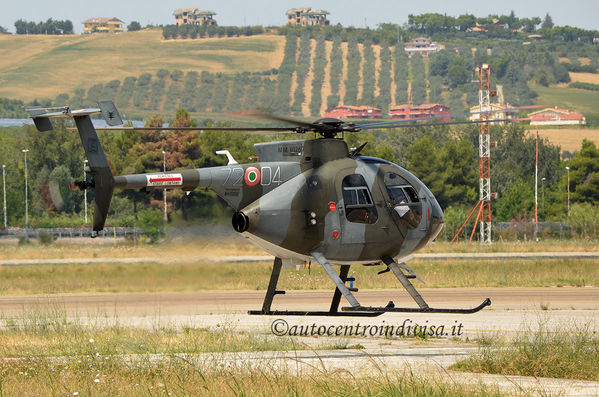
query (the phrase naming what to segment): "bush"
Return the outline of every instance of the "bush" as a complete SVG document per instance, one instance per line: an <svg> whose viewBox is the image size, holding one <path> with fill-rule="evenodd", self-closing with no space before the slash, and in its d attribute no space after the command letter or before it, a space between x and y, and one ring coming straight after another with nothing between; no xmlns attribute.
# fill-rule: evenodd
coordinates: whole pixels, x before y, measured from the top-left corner
<svg viewBox="0 0 599 397"><path fill-rule="evenodd" d="M54 242L54 237L51 233L45 232L39 232L38 237L38 241L43 245L49 245Z"/></svg>
<svg viewBox="0 0 599 397"><path fill-rule="evenodd" d="M152 244L157 242L160 238L164 236L164 222L162 216L162 212L148 209L145 209L138 212L138 226L142 231L144 235L148 237L149 241L148 242Z"/></svg>

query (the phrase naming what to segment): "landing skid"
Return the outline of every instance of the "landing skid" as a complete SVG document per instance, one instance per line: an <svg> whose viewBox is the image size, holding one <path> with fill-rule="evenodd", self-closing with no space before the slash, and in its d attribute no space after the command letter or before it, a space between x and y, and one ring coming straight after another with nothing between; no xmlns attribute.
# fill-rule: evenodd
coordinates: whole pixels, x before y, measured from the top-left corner
<svg viewBox="0 0 599 397"><path fill-rule="evenodd" d="M341 311L348 312L358 311L361 312L375 312L377 315L386 312L396 312L419 313L442 313L465 314L470 314L475 313L481 310L485 307L491 305L491 301L488 297L479 305L473 308L469 309L438 308L433 308L429 307L423 308L412 308L390 307L367 307L363 306L355 307L343 307Z"/></svg>
<svg viewBox="0 0 599 397"><path fill-rule="evenodd" d="M263 315L286 316L327 316L350 317L376 317L385 313L382 311L371 311L357 312L345 311L341 312L337 311L336 312L324 311L273 311L263 312L260 310L255 310L253 311L248 311L248 314L253 315Z"/></svg>
<svg viewBox="0 0 599 397"><path fill-rule="evenodd" d="M276 257L273 264L273 269L264 301L262 309L247 311L251 315L305 316L329 316L352 317L376 317L388 312L425 313L470 314L478 312L487 306L491 305L491 301L488 297L479 305L470 309L440 308L431 308L414 287L410 280L417 277L411 269L404 263L398 264L391 258L382 258L382 260L392 272L419 306L418 308L395 307L392 301L386 307L361 306L351 292L356 292L357 288L348 288L344 283L355 280L348 275L350 265L341 265L339 276L333 269L330 263L323 255L313 251L312 256L320 263L331 279L335 282L336 286L331 303L330 309L326 311L272 311L271 307L274 296L278 294L285 294L285 291L276 289L282 266L281 258ZM342 308L339 312L340 301L342 294L352 306Z"/></svg>
<svg viewBox="0 0 599 397"><path fill-rule="evenodd" d="M285 291L277 290L276 287L282 266L282 262L280 258L276 257L273 264L273 269L264 301L263 306L261 310L254 310L248 311L248 314L253 315L297 316L328 316L351 317L376 317L382 315L384 311L344 312L339 312L339 306L342 293L337 287L335 290L329 311L286 311L270 310L274 296L280 294L285 294ZM338 278L344 283L354 279L348 276L349 265L342 265Z"/></svg>

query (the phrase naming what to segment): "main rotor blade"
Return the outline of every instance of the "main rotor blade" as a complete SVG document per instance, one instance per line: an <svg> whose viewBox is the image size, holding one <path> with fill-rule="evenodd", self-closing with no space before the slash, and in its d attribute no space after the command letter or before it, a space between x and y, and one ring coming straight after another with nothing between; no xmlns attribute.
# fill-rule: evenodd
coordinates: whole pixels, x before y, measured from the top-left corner
<svg viewBox="0 0 599 397"><path fill-rule="evenodd" d="M292 118L275 115L268 113L257 113L255 114L251 114L252 117L256 117L271 120L280 121L295 125L299 127L310 128L314 128L314 123L309 123Z"/></svg>
<svg viewBox="0 0 599 397"><path fill-rule="evenodd" d="M443 115L432 115L428 117L423 117L408 119L398 120L394 120L383 122L362 124L360 125L355 126L359 128L371 127L367 129L372 129L372 127L406 123L439 119L449 118L450 119L461 117L467 117L475 115L489 114L496 113L504 113L509 112L517 109L505 109L501 110L494 110L478 112L458 113L454 113Z"/></svg>
<svg viewBox="0 0 599 397"><path fill-rule="evenodd" d="M143 131L242 131L265 132L290 132L294 133L299 132L303 132L294 127L102 127L100 128L94 128L98 131L107 131L111 130L122 131L126 130ZM68 128L67 131L78 131L74 128Z"/></svg>
<svg viewBox="0 0 599 397"><path fill-rule="evenodd" d="M375 129L392 128L421 127L437 126L446 125L471 124L494 123L501 122L515 122L515 120L509 119L499 119L497 120L485 120L463 121L448 122L436 123L419 123L409 124L385 125L382 126L377 124L378 125L371 125L373 126L365 125L359 127L363 130Z"/></svg>

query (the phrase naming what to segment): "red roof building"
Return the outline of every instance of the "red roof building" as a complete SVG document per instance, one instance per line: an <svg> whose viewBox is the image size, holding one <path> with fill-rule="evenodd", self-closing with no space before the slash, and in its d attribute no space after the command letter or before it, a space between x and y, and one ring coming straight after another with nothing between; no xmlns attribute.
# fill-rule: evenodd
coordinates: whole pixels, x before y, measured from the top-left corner
<svg viewBox="0 0 599 397"><path fill-rule="evenodd" d="M368 119L381 118L382 114L381 109L373 107L367 106L362 106L342 105L331 109L325 112L324 117L339 118L347 118Z"/></svg>
<svg viewBox="0 0 599 397"><path fill-rule="evenodd" d="M525 120L531 120L530 125L582 125L587 123L581 112L575 112L555 107L556 108L548 108L531 113L529 115Z"/></svg>
<svg viewBox="0 0 599 397"><path fill-rule="evenodd" d="M393 107L388 111L392 119L406 120L417 119L422 119L447 115L448 117L439 118L442 121L447 122L451 121L450 110L448 107L441 104L404 104Z"/></svg>

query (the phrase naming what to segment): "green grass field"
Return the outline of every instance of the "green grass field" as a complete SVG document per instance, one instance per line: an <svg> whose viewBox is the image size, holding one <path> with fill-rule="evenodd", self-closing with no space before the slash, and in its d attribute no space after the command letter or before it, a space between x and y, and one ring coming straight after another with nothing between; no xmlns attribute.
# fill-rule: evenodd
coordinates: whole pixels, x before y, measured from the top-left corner
<svg viewBox="0 0 599 397"><path fill-rule="evenodd" d="M556 106L567 109L581 111L584 113L599 113L599 92L588 91L586 90L555 86L545 87L539 85L531 84L531 88L539 94L538 98L536 99L536 103Z"/></svg>
<svg viewBox="0 0 599 397"><path fill-rule="evenodd" d="M113 79L120 80L129 75L137 77L143 73L155 74L158 69L187 71L191 70L228 73L266 71L280 66L285 37L275 35L264 35L248 37L164 41L161 30L144 30L137 32L129 32L116 35L87 35L53 36L0 35L0 97L16 98L27 101L37 98L53 98L60 93L72 93L76 88L87 87L100 82L105 83Z"/></svg>

